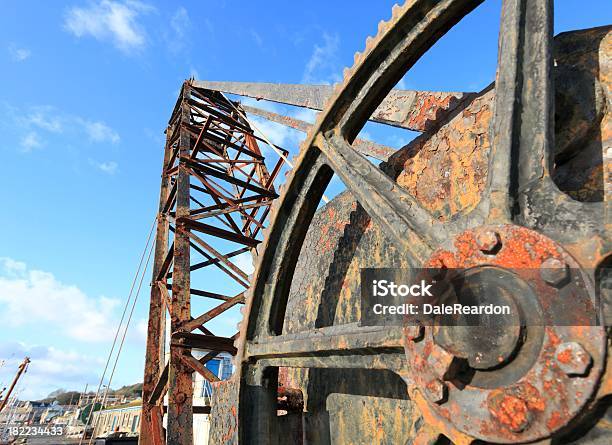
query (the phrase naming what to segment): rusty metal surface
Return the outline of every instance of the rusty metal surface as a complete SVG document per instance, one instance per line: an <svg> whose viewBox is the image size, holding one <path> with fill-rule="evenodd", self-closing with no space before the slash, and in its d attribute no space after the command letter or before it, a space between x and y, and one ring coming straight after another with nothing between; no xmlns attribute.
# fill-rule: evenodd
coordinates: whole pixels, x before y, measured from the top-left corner
<svg viewBox="0 0 612 445"><path fill-rule="evenodd" d="M609 152L612 145L612 79L612 36L609 31L609 26L582 31L562 34L555 38L555 58L557 65L555 71L555 82L563 87L557 88L555 99L558 119L556 123L556 144L555 149L557 165L554 175L555 182L576 200L588 202L602 202L605 193L610 194L610 171Z"/></svg>
<svg viewBox="0 0 612 445"><path fill-rule="evenodd" d="M486 183L488 153L490 148L489 129L492 114L494 91L489 89L458 109L448 120L440 122L440 128L434 133L426 133L417 138L395 155L391 160L394 170L398 171L397 183L406 188L429 211L439 219L446 220L452 215L473 210L479 202Z"/></svg>
<svg viewBox="0 0 612 445"><path fill-rule="evenodd" d="M199 373L208 381L219 380L205 365L222 351L235 355L234 339L217 336L206 326L209 322L244 301L244 291L248 286L248 274L231 259L239 255L255 253L254 249L260 242L271 201L277 196L274 184L284 161L269 162L269 171L259 147L261 141L237 110L238 104L232 104L220 93L194 87L188 80L183 85L167 129L160 194L157 234L150 304L143 396L143 416L141 424L141 443L190 444L193 440L193 412L210 412L210 406L193 407L193 373ZM212 287L200 288L202 281L192 280L192 274L203 269L214 270L220 275L216 279L233 281L239 290L233 295L220 294L211 279L203 283ZM192 314L192 297L206 299L216 304L201 314ZM168 398L166 430L163 431L160 417L166 393ZM192 349L205 350L206 354L197 360L192 354ZM166 314L170 320L170 338L166 339L165 326ZM165 340L169 340L169 360L166 364ZM286 151L276 146L286 156Z"/></svg>
<svg viewBox="0 0 612 445"><path fill-rule="evenodd" d="M410 401L358 395L333 393L327 397L326 410L329 414L330 438L331 443L341 444L368 445L373 444L390 445L410 443L420 425L418 421L419 417Z"/></svg>
<svg viewBox="0 0 612 445"><path fill-rule="evenodd" d="M238 444L238 417L239 395L239 382L234 378L227 380L213 383L213 399L211 403L211 412L210 421L211 427L209 439L209 444L222 444L233 445Z"/></svg>
<svg viewBox="0 0 612 445"><path fill-rule="evenodd" d="M7 403L10 399L12 392L23 373L27 372L27 367L31 361L29 357L25 357L21 364L19 365L18 370L16 374L8 388L4 387L0 393L0 396L3 396L3 398L0 402L0 413L4 409ZM6 394L3 394L5 390L6 390Z"/></svg>
<svg viewBox="0 0 612 445"><path fill-rule="evenodd" d="M483 350L467 331L409 325L402 329L359 326L360 269L367 267L409 268L417 266L538 270L535 286L542 295L559 296L578 286L594 298L601 293L605 308L612 307L610 288L609 190L610 179L612 34L609 27L565 33L552 40L552 2L547 0L504 0L496 84L479 93L440 93L392 90L394 84L436 40L481 2L477 0L416 1L394 7L391 20L383 23L338 86L189 81L185 84L170 120L164 159L143 393L142 443L191 444L191 374L195 371L214 381L204 364L222 350L237 354L238 374L228 382L215 382L210 444L343 443L397 443L432 444L441 439L464 445L476 441L502 443L552 441L556 443L609 443L609 409L612 387L606 331L580 309L569 315L578 321L568 326L516 327L503 332L497 350ZM281 160L268 172L254 132L219 91L324 111L315 124L246 106L242 110L308 133L296 166L273 209L253 280L230 260L259 246L266 218L277 193L270 185L280 170ZM424 133L399 151L356 137L367 119ZM190 273L205 267L215 268L250 292L230 296L190 286ZM217 338L204 324L242 302L246 302L240 337ZM335 171L349 190L319 209L319 200ZM192 317L189 303L193 295L221 302L204 314ZM163 335L166 309L171 315L170 363L164 364ZM223 253L209 240L214 237L239 244L239 248ZM167 433L162 426L164 393L169 395ZM195 346L213 350L198 361L189 352ZM363 154L386 161L374 166ZM529 314L528 297L517 302ZM519 273L508 281L528 280ZM204 205L201 193L213 200Z"/></svg>
<svg viewBox="0 0 612 445"><path fill-rule="evenodd" d="M155 401L147 403L158 389L156 400L160 399L163 386L162 381L167 382L167 368L165 364L165 338L162 342L165 332L166 319L164 306L161 290L158 286L152 286L151 291L151 297L149 303L149 309L143 390L143 397L142 418L139 438L142 442L160 445L160 425L158 421ZM158 276L167 253L168 247L169 225L167 219L161 216L165 203L170 184L169 177L162 174L158 210L155 252L152 272L154 276ZM170 143L171 130L167 128L162 169L168 163L172 154ZM165 373L165 378L159 378Z"/></svg>
<svg viewBox="0 0 612 445"><path fill-rule="evenodd" d="M447 92L434 92L403 90L392 90L369 119L373 121L416 131L426 131L438 120L452 111L465 100L471 97L471 93ZM194 81L196 86L252 98L303 107L315 110L323 110L333 91L333 87L328 85L274 84L268 83Z"/></svg>
<svg viewBox="0 0 612 445"><path fill-rule="evenodd" d="M563 126L556 128L560 146L552 147L552 93L547 61L552 53L549 28L533 25L551 22L549 2L506 0L501 47L499 91L487 90L458 108L378 169L351 151L350 143L398 76L423 50L419 38L430 43L479 2L414 2L394 9L392 20L379 26L379 36L368 41L364 54L356 54L355 63L308 137L297 165L272 213L273 223L266 236L237 344L240 360L239 443L276 443L280 431L276 411L278 369L290 368L285 379L304 393L303 435L305 443L359 443L351 434L353 422L387 421L403 408L418 412L413 443L434 443L441 435L460 445L479 440L507 443L544 440L554 435L555 441L588 440L585 429L605 434L605 418L599 414L610 390L609 376L603 373L607 360L607 336L602 326L549 327L543 330L541 344L534 340L532 359L506 357L509 363L523 363L524 369L511 378L483 388L446 380L453 355L436 343L430 330L406 329L400 346L394 333L359 327L359 267L403 267L421 264L479 267L494 261L500 268L553 266L561 260L582 272L590 295L594 295L592 273L609 255L609 240L603 227L607 223L600 200L591 200L592 206L570 199L551 188L551 176L562 188L570 179L557 174L554 157L559 168L568 162L568 139L596 144L608 140L609 119L579 112L574 121L591 129L587 134L563 134ZM594 30L576 34L575 46L592 38L583 53L570 44L571 36L562 36L557 48L558 73L573 66L571 53L604 59L596 64L605 69L609 52L608 30ZM318 200L334 170L350 189L317 211ZM392 399L387 407L333 402L344 398L335 394ZM389 37L398 29L409 29L422 18L420 32L399 42ZM575 101L589 100L571 90L574 78L558 82L557 89ZM494 114L493 102L513 102L514 112ZM559 279L543 273L539 286L557 289ZM367 64L385 54L387 71ZM593 152L575 147L571 163ZM520 83L511 81L516 61L523 71ZM524 130L516 125L527 120L534 125ZM530 42L530 51L518 51L524 41ZM514 144L520 149L512 153L507 147Z"/></svg>
<svg viewBox="0 0 612 445"><path fill-rule="evenodd" d="M495 442L519 442L544 437L568 424L590 400L596 389L606 363L606 342L605 327L597 325L594 310L570 314L576 318L567 324L554 317L562 318L569 314L558 314L549 309L544 317L550 317L542 327L525 319L519 324L527 328L520 351L502 368L494 363L483 370L477 370L469 377L469 384L460 384L461 376L449 371L454 359L463 355L452 350L458 346L443 347L436 340L432 329L426 326L424 338L406 343L410 380L427 396L427 386L436 381L445 388L446 394L432 406L438 417L469 436ZM535 288L535 301L524 290L516 303L522 306L520 312L528 317L538 312L534 307L545 307L557 298L572 298L572 288L579 281L584 288L591 286L586 276L581 276L579 266L561 246L540 234L522 227L509 225L486 228L498 237L499 249L492 253L483 250L478 238L479 232L486 230L467 231L456 237L450 250L441 249L432 255L429 266L472 269L481 266L512 270ZM565 285L557 286L557 280L552 280L553 260L577 273ZM589 370L567 372L568 368L582 365L588 353ZM572 355L571 348L584 348L583 352ZM521 289L516 283L514 289ZM479 326L472 329L485 329Z"/></svg>

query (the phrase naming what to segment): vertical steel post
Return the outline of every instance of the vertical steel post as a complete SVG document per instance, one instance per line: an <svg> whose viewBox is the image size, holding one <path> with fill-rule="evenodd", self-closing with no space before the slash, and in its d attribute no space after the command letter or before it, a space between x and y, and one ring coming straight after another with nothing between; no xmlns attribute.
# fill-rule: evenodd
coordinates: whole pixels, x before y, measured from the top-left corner
<svg viewBox="0 0 612 445"><path fill-rule="evenodd" d="M172 444L191 445L193 441L193 397L192 370L187 367L181 359L182 354L190 353L190 349L173 345L170 349L169 380L168 393L167 443ZM171 332L175 333L183 330L183 324L190 321L190 247L189 228L178 222L174 239L174 265L172 279ZM186 81L183 85L181 107L179 146L179 166L177 178L176 197L176 217L178 221L182 218L188 218L190 211L190 175L184 160L190 157L190 137L187 126L190 122L190 113L189 100L191 93L191 85Z"/></svg>
<svg viewBox="0 0 612 445"><path fill-rule="evenodd" d="M156 404L149 401L165 364L165 347L164 343L165 323L165 312L161 292L155 281L159 273L168 251L168 244L169 226L167 216L163 212L164 206L168 196L170 180L167 170L172 151L170 144L175 129L169 126L166 131L166 139L161 179L159 207L157 218L157 226L155 252L153 267L153 276L151 291L146 348L145 370L143 382L143 397L140 430L140 441L144 444L153 443L153 423L151 417L152 409Z"/></svg>

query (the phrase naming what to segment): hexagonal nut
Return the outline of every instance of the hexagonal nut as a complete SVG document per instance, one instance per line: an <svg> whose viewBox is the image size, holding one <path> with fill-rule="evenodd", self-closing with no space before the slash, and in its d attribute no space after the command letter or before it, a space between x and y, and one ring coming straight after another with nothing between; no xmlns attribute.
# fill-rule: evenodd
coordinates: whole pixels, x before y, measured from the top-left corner
<svg viewBox="0 0 612 445"><path fill-rule="evenodd" d="M439 346L435 346L431 351L426 360L436 376L443 380L452 380L453 376L451 372L453 369L453 364L455 361L454 355L443 347Z"/></svg>
<svg viewBox="0 0 612 445"><path fill-rule="evenodd" d="M424 388L424 392L428 400L434 403L441 404L446 400L447 394L448 389L445 383L438 379L434 379L429 382Z"/></svg>
<svg viewBox="0 0 612 445"><path fill-rule="evenodd" d="M477 244L480 251L486 254L495 254L498 252L502 245L500 234L496 231L488 229L477 231L475 238Z"/></svg>
<svg viewBox="0 0 612 445"><path fill-rule="evenodd" d="M424 326L416 324L412 324L410 325L404 326L403 332L406 339L412 341L418 341L422 339L424 334Z"/></svg>
<svg viewBox="0 0 612 445"><path fill-rule="evenodd" d="M592 358L588 351L583 346L576 342L567 342L559 345L556 350L555 355L555 359L560 369L569 376L582 376L588 373L592 362Z"/></svg>
<svg viewBox="0 0 612 445"><path fill-rule="evenodd" d="M516 433L520 433L529 427L533 416L527 403L511 391L497 390L490 394L487 402L490 415L502 425L509 430Z"/></svg>
<svg viewBox="0 0 612 445"><path fill-rule="evenodd" d="M568 265L562 260L555 258L550 258L541 263L541 276L544 281L550 285L558 288L563 286L569 282L570 275Z"/></svg>

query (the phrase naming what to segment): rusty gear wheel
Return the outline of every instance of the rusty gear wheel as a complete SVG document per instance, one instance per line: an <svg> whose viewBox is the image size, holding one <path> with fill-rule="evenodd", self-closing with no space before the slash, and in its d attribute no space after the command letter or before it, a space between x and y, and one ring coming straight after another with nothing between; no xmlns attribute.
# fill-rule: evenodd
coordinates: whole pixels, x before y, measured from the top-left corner
<svg viewBox="0 0 612 445"><path fill-rule="evenodd" d="M271 223L259 255L237 344L237 376L239 380L238 435L240 443L268 444L282 442L277 415L279 368L384 370L400 376L418 410L419 421L414 423L413 444L433 443L442 436L458 444L479 441L499 443L538 442L565 434L585 418L612 389L606 370L608 339L599 314L576 313L574 326L551 325L506 336L512 350L501 353L499 363L491 363L478 345L450 335L450 342L439 341L434 327L361 327L356 323L322 326L308 331L288 332L284 327L289 295L303 243L320 200L335 171L354 198L392 244L402 265L412 266L548 270L571 270L571 284L588 293L597 308L597 271L609 254L610 246L605 227L604 202L577 201L559 189L552 177L554 134L552 46L552 2L548 0L505 0L502 9L498 66L486 177L476 203L448 218L435 213L396 181L403 166L399 155L377 168L350 146L376 107L417 60L447 31L482 2L477 0L414 0L393 8L392 19L380 23L377 37L367 39L365 51L359 53L301 147L301 153L271 213ZM564 279L541 272L537 287L561 299L569 291L556 284ZM458 361L472 369L472 380L464 381L454 370Z"/></svg>

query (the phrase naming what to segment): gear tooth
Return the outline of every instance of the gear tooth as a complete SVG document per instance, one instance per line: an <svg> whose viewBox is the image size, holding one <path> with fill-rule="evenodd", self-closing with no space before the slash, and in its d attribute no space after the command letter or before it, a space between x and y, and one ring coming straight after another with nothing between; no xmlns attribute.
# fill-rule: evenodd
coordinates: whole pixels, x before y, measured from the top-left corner
<svg viewBox="0 0 612 445"><path fill-rule="evenodd" d="M361 58L361 54L360 52L356 52L354 55L354 65L355 65L359 62Z"/></svg>
<svg viewBox="0 0 612 445"><path fill-rule="evenodd" d="M392 16L393 18L397 18L401 10L401 6L399 4L395 4L392 8Z"/></svg>
<svg viewBox="0 0 612 445"><path fill-rule="evenodd" d="M239 332L241 331L242 327L242 321L238 322L240 323L237 323L236 327Z"/></svg>
<svg viewBox="0 0 612 445"><path fill-rule="evenodd" d="M368 50L374 40L375 39L371 36L368 36L366 39L366 47L365 45L366 50Z"/></svg>
<svg viewBox="0 0 612 445"><path fill-rule="evenodd" d="M378 33L382 33L383 32L386 25L386 22L383 20L381 20L378 24Z"/></svg>
<svg viewBox="0 0 612 445"><path fill-rule="evenodd" d="M350 69L347 67L346 66L343 70L343 76L345 79L349 77L350 73Z"/></svg>
<svg viewBox="0 0 612 445"><path fill-rule="evenodd" d="M342 86L338 83L335 83L333 86L333 95L336 96L339 94L341 87Z"/></svg>

